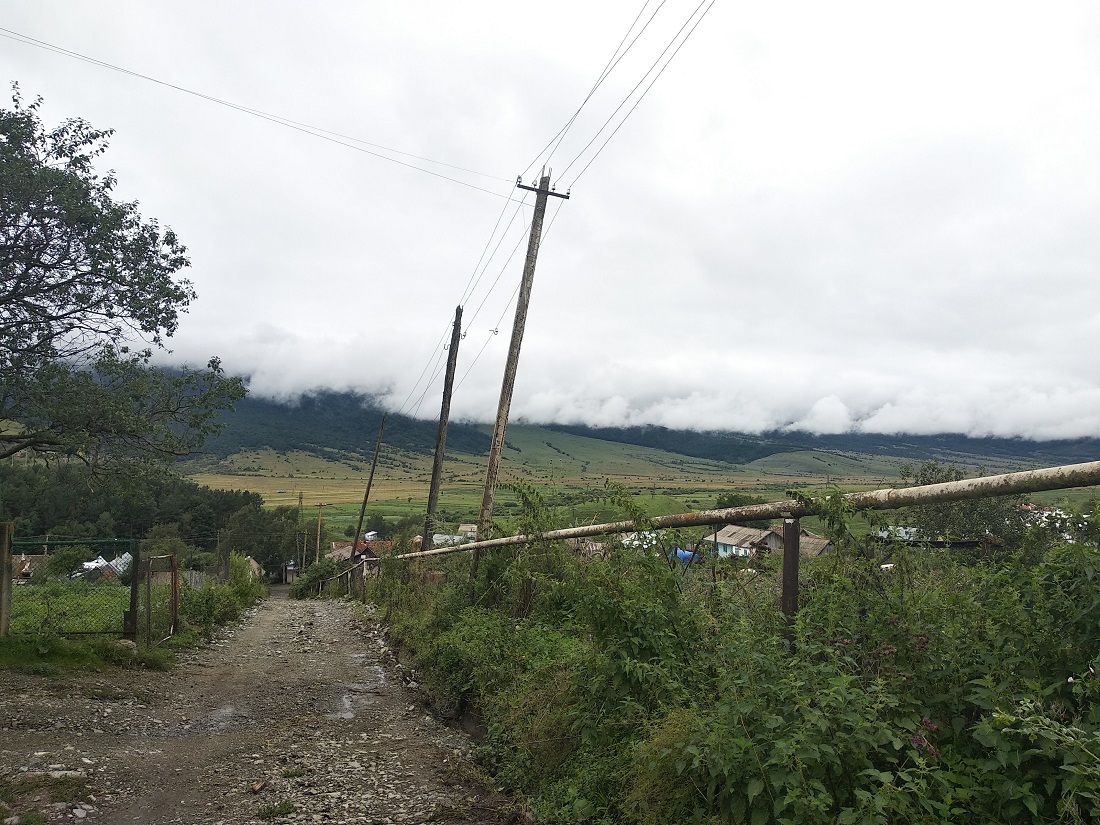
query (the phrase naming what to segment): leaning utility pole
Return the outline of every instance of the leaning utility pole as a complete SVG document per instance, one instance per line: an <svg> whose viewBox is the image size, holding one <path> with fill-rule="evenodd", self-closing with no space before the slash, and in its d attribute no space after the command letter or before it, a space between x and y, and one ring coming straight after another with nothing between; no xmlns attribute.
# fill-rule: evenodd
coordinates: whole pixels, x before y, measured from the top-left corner
<svg viewBox="0 0 1100 825"><path fill-rule="evenodd" d="M449 412L461 332L462 306L457 306L456 310L447 363L440 417L437 434L437 442L434 459L422 545L422 549L432 549L435 521L435 516L438 503L448 424Z"/></svg>
<svg viewBox="0 0 1100 825"><path fill-rule="evenodd" d="M381 445L386 421L388 413L384 413L382 417L374 451L368 480L359 514L355 533L353 537L351 559L355 556L358 550L358 543L361 533L367 505L372 485Z"/></svg>
<svg viewBox="0 0 1100 825"><path fill-rule="evenodd" d="M524 185L517 179L517 188L536 192L536 200L522 282L518 298L509 352L507 359L490 453L483 499L478 525L478 540L485 540L491 522L498 474L504 443L507 423L516 375L542 230L544 215L549 195L569 199L569 194L561 194L551 191L549 175L543 174L537 188ZM472 559L472 574L476 574L479 553L475 550Z"/></svg>
<svg viewBox="0 0 1100 825"><path fill-rule="evenodd" d="M322 508L328 504L322 502L318 504L317 534L315 550L315 563L320 561L321 557L320 551L321 543L322 512Z"/></svg>

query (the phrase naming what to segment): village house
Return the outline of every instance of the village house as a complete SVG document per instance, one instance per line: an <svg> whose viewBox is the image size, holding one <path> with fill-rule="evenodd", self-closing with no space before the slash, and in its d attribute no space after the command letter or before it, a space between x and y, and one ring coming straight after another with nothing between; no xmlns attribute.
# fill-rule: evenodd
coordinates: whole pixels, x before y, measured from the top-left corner
<svg viewBox="0 0 1100 825"><path fill-rule="evenodd" d="M352 551L352 541L333 541L326 557L331 560L341 563L359 562L365 558L375 558L389 554L394 545L393 541L363 538L359 540L356 551ZM369 535L377 536L377 532Z"/></svg>
<svg viewBox="0 0 1100 825"><path fill-rule="evenodd" d="M782 532L775 529L760 529L737 525L728 525L715 533L711 533L701 538L700 545L708 545L713 553L716 544L718 558L739 557L747 557L759 552L782 554L784 545ZM834 548L828 538L800 529L799 554L803 557L814 557L830 551Z"/></svg>

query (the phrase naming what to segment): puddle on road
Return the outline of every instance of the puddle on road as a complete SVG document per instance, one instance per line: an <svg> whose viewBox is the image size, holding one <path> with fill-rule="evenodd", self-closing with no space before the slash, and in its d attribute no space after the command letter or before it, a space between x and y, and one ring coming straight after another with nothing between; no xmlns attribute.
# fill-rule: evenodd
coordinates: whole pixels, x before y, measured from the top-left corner
<svg viewBox="0 0 1100 825"><path fill-rule="evenodd" d="M335 712L327 714L327 718L349 720L357 717L363 709L376 703L384 691L387 681L384 669L378 665L370 665L365 668L367 681L343 684L338 687L342 692L337 702L338 708ZM365 657L363 654L351 654L352 661L362 662Z"/></svg>
<svg viewBox="0 0 1100 825"><path fill-rule="evenodd" d="M243 705L236 703L228 703L213 710L201 717L171 726L164 732L168 735L185 736L200 734L221 733L231 728L250 721L247 710Z"/></svg>

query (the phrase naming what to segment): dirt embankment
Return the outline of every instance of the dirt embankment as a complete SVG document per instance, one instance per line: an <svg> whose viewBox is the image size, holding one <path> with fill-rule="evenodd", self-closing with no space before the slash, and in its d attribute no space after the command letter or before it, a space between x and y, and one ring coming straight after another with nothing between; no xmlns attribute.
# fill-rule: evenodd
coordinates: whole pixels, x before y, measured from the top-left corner
<svg viewBox="0 0 1100 825"><path fill-rule="evenodd" d="M396 661L379 626L356 619L349 604L327 601L296 602L279 593L250 613L242 625L189 655L173 673L127 671L56 678L0 672L0 781L17 797L7 812L0 802L0 823L28 804L51 822L83 820L110 823L234 825L257 822L382 823L473 823L521 821L502 799L476 780L469 763L470 739L434 719L424 710L414 677Z"/></svg>

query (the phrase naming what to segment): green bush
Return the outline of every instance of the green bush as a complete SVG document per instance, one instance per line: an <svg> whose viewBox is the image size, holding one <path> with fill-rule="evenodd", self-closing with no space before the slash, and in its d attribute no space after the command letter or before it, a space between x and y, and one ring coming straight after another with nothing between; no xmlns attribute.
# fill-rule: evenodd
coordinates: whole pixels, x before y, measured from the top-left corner
<svg viewBox="0 0 1100 825"><path fill-rule="evenodd" d="M339 574L340 570L336 562L328 559L323 559L312 564L299 574L291 588L290 595L296 599L310 598L318 595L319 588L322 582Z"/></svg>
<svg viewBox="0 0 1100 825"><path fill-rule="evenodd" d="M266 587L260 579L253 577L247 559L235 553L230 557L230 575L228 583L208 576L200 588L181 587L180 610L181 618L185 625L209 638L216 627L223 626L237 621L245 610L266 594Z"/></svg>
<svg viewBox="0 0 1100 825"><path fill-rule="evenodd" d="M837 553L803 562L799 615L790 625L778 610L778 579L771 573L713 581L703 567L672 571L655 552L610 546L604 558L580 561L555 544L535 544L483 553L477 580L470 583L466 558L438 562L447 583L431 585L407 562L386 562L368 594L381 608L395 638L414 652L439 705L477 710L486 726L483 761L504 788L527 795L541 823L1029 823L1097 821L1100 811L1100 553L1095 545L1031 541L1017 556L979 559L930 548L893 551L884 570L881 547L848 529L849 514L824 502ZM537 531L543 522L537 495L525 490L522 530Z"/></svg>

